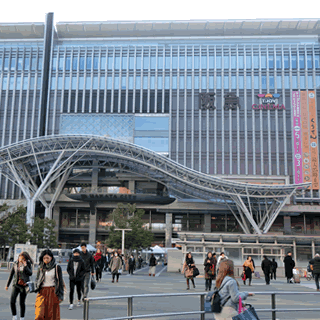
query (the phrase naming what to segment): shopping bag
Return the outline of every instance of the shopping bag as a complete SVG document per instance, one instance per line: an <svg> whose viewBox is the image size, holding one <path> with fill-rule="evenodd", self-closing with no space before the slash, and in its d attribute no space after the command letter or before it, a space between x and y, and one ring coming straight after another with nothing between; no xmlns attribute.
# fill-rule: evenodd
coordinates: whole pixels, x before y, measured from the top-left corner
<svg viewBox="0 0 320 320"><path fill-rule="evenodd" d="M241 277L244 282L246 279L246 274L243 272Z"/></svg>
<svg viewBox="0 0 320 320"><path fill-rule="evenodd" d="M193 277L195 277L199 275L200 273L198 268L194 268L193 275Z"/></svg>
<svg viewBox="0 0 320 320"><path fill-rule="evenodd" d="M118 272L120 274L122 274L122 269L119 269Z"/></svg>
<svg viewBox="0 0 320 320"><path fill-rule="evenodd" d="M246 305L250 307L249 308L245 309L244 307L245 311L241 313L236 316L232 317L233 320L260 320L253 306L249 304Z"/></svg>
<svg viewBox="0 0 320 320"><path fill-rule="evenodd" d="M96 286L96 281L95 281L93 276L92 275L91 282L91 290L94 290Z"/></svg>

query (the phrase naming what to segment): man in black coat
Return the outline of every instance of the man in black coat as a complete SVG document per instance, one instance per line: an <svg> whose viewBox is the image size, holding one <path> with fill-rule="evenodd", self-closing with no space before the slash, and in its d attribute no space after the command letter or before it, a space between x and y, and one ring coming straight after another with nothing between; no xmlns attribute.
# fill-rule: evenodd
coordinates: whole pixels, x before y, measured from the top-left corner
<svg viewBox="0 0 320 320"><path fill-rule="evenodd" d="M75 286L76 286L78 297L78 306L81 306L81 302L80 304L84 277L85 273L85 265L83 260L80 256L80 250L76 248L73 252L73 256L69 262L67 267L67 271L69 275L70 286L70 290L69 297L70 303L69 310L73 310L73 304L74 290Z"/></svg>
<svg viewBox="0 0 320 320"><path fill-rule="evenodd" d="M263 256L264 259L261 264L261 267L264 273L265 277L266 284L269 285L270 283L270 279L271 265L271 261L265 256Z"/></svg>
<svg viewBox="0 0 320 320"><path fill-rule="evenodd" d="M94 260L90 252L87 251L87 248L86 243L82 243L81 246L81 250L82 250L81 254L81 258L83 259L85 266L85 272L83 284L82 288L83 296L83 300L88 297L87 296L89 291L90 271L91 269L91 275L94 276Z"/></svg>
<svg viewBox="0 0 320 320"><path fill-rule="evenodd" d="M295 263L293 259L292 258L292 253L290 252L288 252L286 258L285 256L283 263L284 261L285 269L285 275L287 279L287 283L290 283L290 281L293 277L293 271L292 271L295 266Z"/></svg>
<svg viewBox="0 0 320 320"><path fill-rule="evenodd" d="M272 259L271 272L271 280L272 280L274 276L274 280L276 280L276 270L278 266L276 260L275 262L275 258Z"/></svg>
<svg viewBox="0 0 320 320"><path fill-rule="evenodd" d="M143 261L142 257L139 255L138 260L138 268L141 269Z"/></svg>
<svg viewBox="0 0 320 320"><path fill-rule="evenodd" d="M133 255L131 255L128 262L129 266L129 274L132 274L133 276L133 272L136 266L136 264L135 259Z"/></svg>
<svg viewBox="0 0 320 320"><path fill-rule="evenodd" d="M313 266L313 272L317 289L317 291L320 291L319 288L320 269L320 255L317 253L314 258L309 261L309 264Z"/></svg>

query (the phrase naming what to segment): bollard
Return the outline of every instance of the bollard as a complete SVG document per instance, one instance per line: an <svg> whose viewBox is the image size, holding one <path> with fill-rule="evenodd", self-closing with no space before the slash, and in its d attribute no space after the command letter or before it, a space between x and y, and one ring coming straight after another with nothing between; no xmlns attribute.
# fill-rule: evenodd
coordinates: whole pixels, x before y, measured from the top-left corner
<svg viewBox="0 0 320 320"><path fill-rule="evenodd" d="M131 297L129 297L128 300L127 312L127 316L132 316L133 314L133 298ZM128 320L130 319L129 317Z"/></svg>
<svg viewBox="0 0 320 320"><path fill-rule="evenodd" d="M84 300L84 308L83 319L85 320L89 320L89 300L85 299Z"/></svg>
<svg viewBox="0 0 320 320"><path fill-rule="evenodd" d="M271 295L271 299L272 309L276 309L276 306L275 293L272 293ZM276 320L276 311L272 311L272 320Z"/></svg>
<svg viewBox="0 0 320 320"><path fill-rule="evenodd" d="M204 311L205 309L204 310L205 297L202 293L200 296L200 311ZM200 318L201 320L205 320L205 314L203 314L205 313L201 314Z"/></svg>

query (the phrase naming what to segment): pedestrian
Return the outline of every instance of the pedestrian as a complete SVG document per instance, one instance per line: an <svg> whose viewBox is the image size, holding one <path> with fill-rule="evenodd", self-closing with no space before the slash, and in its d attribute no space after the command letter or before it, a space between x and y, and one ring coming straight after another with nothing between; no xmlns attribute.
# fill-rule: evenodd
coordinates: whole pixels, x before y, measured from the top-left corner
<svg viewBox="0 0 320 320"><path fill-rule="evenodd" d="M87 246L85 242L81 243L81 258L83 259L85 266L85 273L82 288L83 295L83 299L82 299L84 302L84 298L87 298L89 290L90 274L90 270L91 272L91 276L94 276L94 260L92 256L87 250Z"/></svg>
<svg viewBox="0 0 320 320"><path fill-rule="evenodd" d="M101 262L101 272L103 272L105 268L106 258L106 254L102 253Z"/></svg>
<svg viewBox="0 0 320 320"><path fill-rule="evenodd" d="M271 265L272 264L271 261L266 257L268 256L263 256L264 259L261 264L261 267L263 271L265 276L265 280L267 285L270 285L270 281Z"/></svg>
<svg viewBox="0 0 320 320"><path fill-rule="evenodd" d="M211 291L212 284L212 280L215 279L215 271L216 259L213 257L212 252L208 252L207 255L207 256L204 261L204 263L205 269L204 267L205 275L205 291Z"/></svg>
<svg viewBox="0 0 320 320"><path fill-rule="evenodd" d="M251 286L252 277L252 273L254 273L254 269L252 261L252 259L249 255L243 265L243 271L245 276L245 280L243 280L245 286L246 285L246 281L248 278L249 282L249 286Z"/></svg>
<svg viewBox="0 0 320 320"><path fill-rule="evenodd" d="M276 271L278 266L276 260L275 262L275 258L272 259L271 272L271 281L274 277L274 280L276 280Z"/></svg>
<svg viewBox="0 0 320 320"><path fill-rule="evenodd" d="M316 285L317 291L320 291L319 288L320 269L320 256L317 252L315 256L315 257L309 261L309 264L313 266L313 272Z"/></svg>
<svg viewBox="0 0 320 320"><path fill-rule="evenodd" d="M138 268L141 269L143 261L142 257L140 256L142 255L139 255L138 260Z"/></svg>
<svg viewBox="0 0 320 320"><path fill-rule="evenodd" d="M109 264L112 257L111 256L112 254L111 253L107 253L105 259L105 265L104 269L105 271L109 271Z"/></svg>
<svg viewBox="0 0 320 320"><path fill-rule="evenodd" d="M255 269L255 265L254 261L251 256L248 257L251 259L253 266L254 270Z"/></svg>
<svg viewBox="0 0 320 320"><path fill-rule="evenodd" d="M190 252L186 254L186 258L182 268L182 274L184 273L187 280L186 279L187 285L187 289L185 290L190 290L189 281L190 279L192 283L194 288L196 288L194 280L194 276L193 276L195 265L191 252Z"/></svg>
<svg viewBox="0 0 320 320"><path fill-rule="evenodd" d="M130 257L128 264L129 262L129 274L130 274L134 275L133 274L134 269L135 271L136 265L135 259L132 253Z"/></svg>
<svg viewBox="0 0 320 320"><path fill-rule="evenodd" d="M120 257L119 257L117 252L115 252L112 259L111 260L109 265L111 270L112 278L112 283L114 283L115 275L117 278L116 282L118 282L120 274L119 271L122 267L122 261Z"/></svg>
<svg viewBox="0 0 320 320"><path fill-rule="evenodd" d="M64 296L64 283L62 275L62 270L60 266L56 263L55 259L51 250L47 249L42 251L39 258L39 266L36 278L35 285L35 292L39 293L36 295L35 310L35 320L60 320L60 304L63 300Z"/></svg>
<svg viewBox="0 0 320 320"><path fill-rule="evenodd" d="M217 262L217 274L219 271L219 266L221 261L228 259L228 258L225 254L224 252L221 252Z"/></svg>
<svg viewBox="0 0 320 320"><path fill-rule="evenodd" d="M291 283L291 281L290 281L293 277L293 271L292 271L295 266L295 263L293 259L292 258L292 253L290 252L288 252L286 258L285 256L283 263L284 261L285 269L285 275L287 279L287 283Z"/></svg>
<svg viewBox="0 0 320 320"><path fill-rule="evenodd" d="M13 317L13 320L17 320L16 300L20 293L20 320L24 320L25 313L26 307L25 303L27 295L29 291L27 284L29 281L32 274L32 269L33 261L27 252L21 252L18 257L18 261L14 262L5 288L7 292L12 280L12 289L10 301L11 312Z"/></svg>
<svg viewBox="0 0 320 320"><path fill-rule="evenodd" d="M81 305L81 299L83 283L86 270L85 268L85 264L83 260L80 255L81 254L79 249L74 249L72 258L69 261L67 267L67 271L69 275L69 286L70 284L69 301L70 303L69 310L72 310L73 308L74 288L76 287L78 298L78 302L77 306L80 307Z"/></svg>
<svg viewBox="0 0 320 320"><path fill-rule="evenodd" d="M155 272L157 263L157 261L153 253L152 253L150 258L149 261L149 275L150 277L153 273L153 276L155 276Z"/></svg>
<svg viewBox="0 0 320 320"><path fill-rule="evenodd" d="M234 265L233 261L228 259L221 260L218 276L217 274L216 287L218 289L220 289L219 294L221 298L221 305L223 306L222 310L220 314L215 313L214 316L216 320L232 320L232 317L238 315L239 301L240 296L242 300L246 300L248 296L253 296L253 293L243 292L239 291L240 286L238 282L234 276Z"/></svg>
<svg viewBox="0 0 320 320"><path fill-rule="evenodd" d="M102 254L100 249L97 249L96 253L94 257L94 261L95 261L94 265L95 265L96 276L96 280L97 282L101 282L102 275L103 263L103 259Z"/></svg>

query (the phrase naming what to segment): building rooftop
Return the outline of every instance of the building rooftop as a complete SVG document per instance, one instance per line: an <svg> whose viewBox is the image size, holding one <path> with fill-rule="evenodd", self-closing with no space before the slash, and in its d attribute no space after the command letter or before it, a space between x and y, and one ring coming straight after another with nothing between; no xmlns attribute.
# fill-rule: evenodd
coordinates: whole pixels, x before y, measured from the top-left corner
<svg viewBox="0 0 320 320"><path fill-rule="evenodd" d="M44 38L44 30L45 24L42 22L38 23L0 23L0 40L5 39L33 39Z"/></svg>

